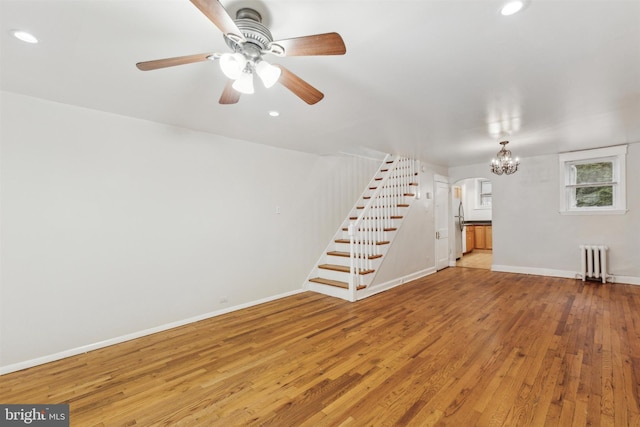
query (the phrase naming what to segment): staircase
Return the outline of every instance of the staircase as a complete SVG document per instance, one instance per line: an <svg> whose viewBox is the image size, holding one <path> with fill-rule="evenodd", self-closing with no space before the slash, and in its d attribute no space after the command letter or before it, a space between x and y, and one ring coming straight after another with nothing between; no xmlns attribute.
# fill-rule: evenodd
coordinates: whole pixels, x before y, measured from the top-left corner
<svg viewBox="0 0 640 427"><path fill-rule="evenodd" d="M355 301L366 296L364 291L371 285L397 232L408 210L417 190L417 173L414 160L403 157L393 157L388 155L356 204L341 226L313 269L307 280L307 289L351 301Z"/></svg>

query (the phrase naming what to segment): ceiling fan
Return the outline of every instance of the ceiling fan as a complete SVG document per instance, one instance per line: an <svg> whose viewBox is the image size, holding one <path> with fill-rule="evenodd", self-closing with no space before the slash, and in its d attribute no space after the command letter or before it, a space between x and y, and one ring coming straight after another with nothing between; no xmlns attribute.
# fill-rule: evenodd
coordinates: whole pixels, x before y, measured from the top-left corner
<svg viewBox="0 0 640 427"><path fill-rule="evenodd" d="M219 60L222 71L229 79L219 100L219 104L233 104L238 102L242 93L253 93L253 78L256 73L267 88L278 82L284 86L308 104L312 105L320 101L325 95L301 78L281 65L272 65L263 59L264 54L271 54L282 57L287 56L336 55L346 54L346 48L342 37L335 32L278 40L274 41L270 31L262 22L262 17L256 10L249 8L242 8L237 11L234 21L218 0L189 0L221 30L228 45L234 53L205 53L141 62L135 64L139 70L146 71L210 60Z"/></svg>

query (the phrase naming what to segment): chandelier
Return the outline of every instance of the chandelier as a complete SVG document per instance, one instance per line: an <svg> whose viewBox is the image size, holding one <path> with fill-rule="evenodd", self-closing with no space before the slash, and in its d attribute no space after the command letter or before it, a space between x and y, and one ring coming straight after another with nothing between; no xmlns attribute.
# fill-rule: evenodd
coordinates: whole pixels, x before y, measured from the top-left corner
<svg viewBox="0 0 640 427"><path fill-rule="evenodd" d="M508 141L503 141L499 143L503 146L499 152L498 151L496 158L493 159L491 163L491 172L498 175L506 174L509 175L515 173L518 169L519 162L518 158L513 159L512 156L511 151L506 149L506 145L508 144Z"/></svg>

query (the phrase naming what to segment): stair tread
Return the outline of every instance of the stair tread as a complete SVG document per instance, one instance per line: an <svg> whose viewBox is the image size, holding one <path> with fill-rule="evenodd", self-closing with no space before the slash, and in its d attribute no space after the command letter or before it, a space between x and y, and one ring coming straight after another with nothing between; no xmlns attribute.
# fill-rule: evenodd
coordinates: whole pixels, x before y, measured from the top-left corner
<svg viewBox="0 0 640 427"><path fill-rule="evenodd" d="M400 195L391 194L393 195L380 195L377 197L381 199L390 198L396 198ZM415 196L415 193L403 193L402 196ZM366 195L368 196L364 196L361 198L368 200L372 198L370 195Z"/></svg>
<svg viewBox="0 0 640 427"><path fill-rule="evenodd" d="M383 228L382 231L395 231L398 229L394 227L389 227L391 228ZM343 227L342 230L344 231L348 231L348 227ZM380 231L377 229L373 229L370 231ZM359 230L364 230L360 228L359 228ZM367 230L371 230L369 229L364 229Z"/></svg>
<svg viewBox="0 0 640 427"><path fill-rule="evenodd" d="M341 281L333 280L317 277L318 278L313 278L309 279L310 282L319 283L332 286L348 289L348 283L346 282Z"/></svg>
<svg viewBox="0 0 640 427"><path fill-rule="evenodd" d="M400 182L394 181L392 181L383 186L386 188L399 188L404 187L408 185L410 186L413 185L418 185L418 183L412 181L405 184ZM378 182L372 182L374 183L370 183L371 187L376 188L381 184Z"/></svg>
<svg viewBox="0 0 640 427"><path fill-rule="evenodd" d="M331 286L338 287L345 289L348 289L348 283L340 281L332 280L319 277L315 278L312 278L308 280L311 282L318 283ZM363 285L359 285L356 289L359 290L364 289L367 287Z"/></svg>
<svg viewBox="0 0 640 427"><path fill-rule="evenodd" d="M346 257L350 257L350 252L338 251L331 251L327 252L327 255L334 256ZM375 259L380 258L383 256L381 254L378 254L374 255L368 255L367 258L370 259Z"/></svg>
<svg viewBox="0 0 640 427"><path fill-rule="evenodd" d="M399 207L408 207L411 205L407 204L397 204L394 206ZM365 206L356 206L356 209L361 210L365 208ZM378 206L377 206L373 206L370 208L375 209L382 208ZM387 207L389 206L384 206Z"/></svg>
<svg viewBox="0 0 640 427"><path fill-rule="evenodd" d="M403 217L404 216L397 215L393 215L388 218L393 219L402 219ZM380 218L374 217L366 217L363 219L378 219ZM355 220L359 217L349 217L350 220Z"/></svg>
<svg viewBox="0 0 640 427"><path fill-rule="evenodd" d="M348 239L336 239L335 242L336 243L350 244L350 240ZM391 243L388 241L380 241L376 242L376 245L385 245Z"/></svg>
<svg viewBox="0 0 640 427"><path fill-rule="evenodd" d="M320 264L322 265L318 265L318 268L336 271L349 273L350 272L350 268L351 267L332 264ZM370 270L363 270L358 274L365 275L363 274L368 274L373 272L376 271L372 269Z"/></svg>

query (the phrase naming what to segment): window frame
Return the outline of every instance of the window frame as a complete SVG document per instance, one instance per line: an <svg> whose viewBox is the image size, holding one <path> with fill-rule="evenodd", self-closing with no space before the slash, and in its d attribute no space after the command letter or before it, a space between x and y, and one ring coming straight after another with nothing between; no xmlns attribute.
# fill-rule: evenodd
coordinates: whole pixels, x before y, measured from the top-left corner
<svg viewBox="0 0 640 427"><path fill-rule="evenodd" d="M626 198L626 161L627 145L617 146L572 152L559 154L560 213L567 215L596 215L623 214L627 213ZM582 207L574 206L575 192L579 185L572 181L573 175L571 171L572 166L596 163L611 162L613 170L612 181L604 183L596 183L602 186L612 186L613 192L613 206L594 206Z"/></svg>
<svg viewBox="0 0 640 427"><path fill-rule="evenodd" d="M489 193L482 193L482 182L488 182L492 187L492 180L488 179L481 178L476 180L476 199L475 197L476 205L476 209L492 209L492 201L493 203L492 191ZM482 204L482 200L483 196L490 198L490 204L486 205Z"/></svg>

